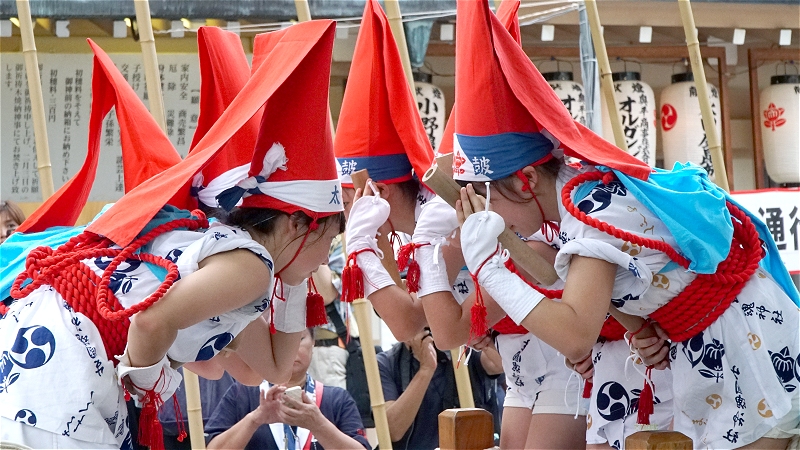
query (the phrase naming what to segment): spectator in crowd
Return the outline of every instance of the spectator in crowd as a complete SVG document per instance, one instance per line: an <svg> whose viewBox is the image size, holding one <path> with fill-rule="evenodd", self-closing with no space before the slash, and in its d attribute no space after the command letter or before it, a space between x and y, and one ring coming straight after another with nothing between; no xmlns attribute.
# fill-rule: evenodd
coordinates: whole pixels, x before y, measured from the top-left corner
<svg viewBox="0 0 800 450"><path fill-rule="evenodd" d="M188 437L189 429L185 386L182 381L182 387L175 392L180 409L183 427L187 434L183 441L178 440L180 430L177 422L178 416L173 401L166 401L158 411L160 421L163 427L165 450L188 450L192 448ZM199 376L200 397L202 410L203 425L207 423L216 407L226 392L235 381L227 372L223 372L221 378L217 380L210 380ZM183 376L183 368L177 369Z"/></svg>
<svg viewBox="0 0 800 450"><path fill-rule="evenodd" d="M8 200L0 201L0 244L2 244L16 229L25 219L25 215L18 205L12 201Z"/></svg>
<svg viewBox="0 0 800 450"><path fill-rule="evenodd" d="M390 435L395 449L407 449L422 450L433 449L439 447L438 416L442 411L459 406L453 366L449 355L435 348L434 342L429 331L425 330L406 343L397 343L389 350L378 355L378 362L388 418ZM488 344L485 352L473 352L468 363L475 406L487 410L497 417L499 413L496 392L496 379L503 369L489 358L493 349Z"/></svg>
<svg viewBox="0 0 800 450"><path fill-rule="evenodd" d="M297 356L293 366L291 379L286 386L264 384L260 387L245 386L235 381L220 402L208 422L206 429L209 449L284 449L297 450L309 448L313 450L327 449L370 449L356 404L346 390L333 386L325 386L318 381L314 381L307 373L313 348L312 329L303 332ZM302 387L301 402L283 394L289 387Z"/></svg>

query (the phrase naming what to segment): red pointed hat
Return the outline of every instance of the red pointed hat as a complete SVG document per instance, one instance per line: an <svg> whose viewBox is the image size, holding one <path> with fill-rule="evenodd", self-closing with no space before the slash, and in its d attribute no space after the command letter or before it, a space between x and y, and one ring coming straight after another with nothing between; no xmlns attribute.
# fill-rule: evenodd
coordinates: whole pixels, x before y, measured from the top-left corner
<svg viewBox="0 0 800 450"><path fill-rule="evenodd" d="M571 118L563 104L518 44L495 15L491 13L487 0L457 0L456 85L456 114L453 167L454 178L466 181L488 181L504 178L529 165L543 162L551 158L554 149L593 164L606 166L644 180L649 176L650 167L601 138Z"/></svg>
<svg viewBox="0 0 800 450"><path fill-rule="evenodd" d="M277 43L266 59L232 102L185 160L144 183L125 196L89 227L88 231L104 235L122 247L129 244L174 193L187 183L217 155L225 143L263 107L265 108L256 155L257 164L252 164L252 170L261 171L264 157L272 155L261 145L267 141L271 147L276 141L285 148L286 170L280 169L266 180L265 190L272 195L273 182L282 183L307 180L313 182L295 186L287 195L286 189L275 189L275 199L263 201L270 206L257 205L256 197L267 198L260 192L245 198L245 206L252 205L264 207L277 207L281 201L286 211L307 210L317 216L332 214L329 210L343 211L327 121L327 97L335 23L330 20L316 20L298 24L277 32ZM319 191L327 193L326 202L311 201L320 197ZM256 182L256 189L263 186Z"/></svg>
<svg viewBox="0 0 800 450"><path fill-rule="evenodd" d="M276 92L266 103L259 134L248 177L235 186L224 191L217 197L220 205L229 210L234 206L233 200L243 199L242 207L274 208L289 213L300 210L313 217L322 217L342 211L341 190L333 157L332 138L328 110L328 94L332 46L326 49L316 49L317 55L304 60L293 75ZM259 70L265 66L279 49L275 46L271 48Z"/></svg>
<svg viewBox="0 0 800 450"><path fill-rule="evenodd" d="M201 79L199 119L190 148L190 154L196 149L197 145L241 90L250 78L250 67L243 49L240 38L237 34L214 27L200 27L198 31L198 49L200 64ZM246 177L257 137L262 113L258 112L225 144L220 152L195 178L192 191L203 204L213 207L217 206L216 195Z"/></svg>
<svg viewBox="0 0 800 450"><path fill-rule="evenodd" d="M351 173L366 168L373 180L388 183L395 183L412 179L412 168L420 178L433 162L433 150L424 129L417 106L403 69L399 52L385 14L377 0L367 0L363 15L339 118L334 147L343 186L352 187Z"/></svg>
<svg viewBox="0 0 800 450"><path fill-rule="evenodd" d="M500 5L497 11L497 17L514 39L521 47L521 33L518 16L518 12L520 5L520 0L503 0ZM443 155L448 154L453 152L453 143L454 141L456 108L454 106L445 127L443 138L438 149L438 153Z"/></svg>
<svg viewBox="0 0 800 450"><path fill-rule="evenodd" d="M17 230L23 232L38 232L53 226L74 226L87 200L95 179L99 159L103 120L114 106L119 123L124 173L124 190L128 192L149 178L181 162L181 157L139 98L104 51L89 39L89 43L94 53L92 79L92 100L89 124L87 155L80 170L24 222ZM169 202L179 207L189 207L188 190L183 190Z"/></svg>

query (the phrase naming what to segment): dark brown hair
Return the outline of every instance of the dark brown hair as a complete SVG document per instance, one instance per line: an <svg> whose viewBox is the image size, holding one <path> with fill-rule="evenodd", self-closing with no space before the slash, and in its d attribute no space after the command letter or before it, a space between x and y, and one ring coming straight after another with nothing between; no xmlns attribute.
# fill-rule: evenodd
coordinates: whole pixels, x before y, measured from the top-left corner
<svg viewBox="0 0 800 450"><path fill-rule="evenodd" d="M22 224L26 218L23 212L19 206L12 201L8 200L6 201L0 201L0 214L3 213L7 214L8 217L18 225Z"/></svg>
<svg viewBox="0 0 800 450"><path fill-rule="evenodd" d="M235 226L243 227L248 227L266 235L273 234L277 220L273 220L281 215L289 217L294 217L297 222L304 226L309 226L312 222L312 218L300 210L292 214L274 209L246 207L237 207L223 217L218 210L212 214L224 223ZM335 214L318 219L317 223L322 227L318 236L322 236L330 226L337 226L339 234L344 232L345 221L343 212Z"/></svg>

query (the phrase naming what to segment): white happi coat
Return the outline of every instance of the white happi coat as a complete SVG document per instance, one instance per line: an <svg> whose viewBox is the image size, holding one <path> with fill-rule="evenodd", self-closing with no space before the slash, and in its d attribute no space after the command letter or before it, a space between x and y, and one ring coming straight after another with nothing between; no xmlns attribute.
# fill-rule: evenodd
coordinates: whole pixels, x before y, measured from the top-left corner
<svg viewBox="0 0 800 450"><path fill-rule="evenodd" d="M86 316L73 310L55 290L45 284L25 298L12 303L9 313L0 321L0 416L80 441L112 445L118 448L131 448L131 441L125 400L111 359L115 355L107 355L98 330ZM142 250L176 262L181 277L185 277L198 269L199 262L210 255L241 248L256 253L272 271L272 258L264 247L253 240L246 231L215 223L206 231L171 231L156 238ZM210 359L233 340L237 334L269 308L269 291L259 299L247 305L179 331L176 339L167 352L169 359L182 363ZM158 288L165 272L137 260L130 260L119 266L112 276L110 287L124 307L130 307L144 299ZM110 257L82 261L100 275L110 262Z"/></svg>
<svg viewBox="0 0 800 450"><path fill-rule="evenodd" d="M800 383L800 315L798 308L765 270L760 267L728 309L705 330L687 341L671 343L670 356L673 378L680 382L673 383L674 428L692 438L696 448L734 448L753 442L775 427L786 425L786 419L796 427L800 414L796 406ZM556 260L556 269L562 279L567 277L571 255L580 255L607 260L618 266L611 302L626 314L646 316L671 300L694 279L695 275L674 264L663 253L623 241L581 222L566 211L562 204L560 238L562 245ZM664 225L617 180L607 185L598 184L584 199L574 199L576 206L590 216L637 235L666 242L675 248L676 241ZM634 399L628 394L602 397L603 404L595 403L595 410L609 412L614 408L629 409ZM564 167L558 177L557 186L559 193L564 184L578 173L574 168ZM614 377L624 377L624 368L618 365L616 374L602 373L594 376L614 383ZM594 387L602 392L603 385ZM602 364L596 371L604 371ZM656 385L656 398L660 387Z"/></svg>

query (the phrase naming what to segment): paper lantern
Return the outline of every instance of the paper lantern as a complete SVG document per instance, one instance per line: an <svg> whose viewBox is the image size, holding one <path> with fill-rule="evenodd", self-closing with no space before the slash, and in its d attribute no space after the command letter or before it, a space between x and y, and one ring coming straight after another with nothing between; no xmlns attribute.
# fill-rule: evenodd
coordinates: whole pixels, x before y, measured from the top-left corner
<svg viewBox="0 0 800 450"><path fill-rule="evenodd" d="M661 94L661 124L664 165L666 169L671 169L675 162L685 163L690 162L702 166L708 173L712 180L714 172L709 147L702 121L699 99L692 72L672 75L672 84L664 89ZM708 86L713 116L715 120L717 135L721 137L720 100L717 88L710 84Z"/></svg>
<svg viewBox="0 0 800 450"><path fill-rule="evenodd" d="M760 115L755 119L761 121L761 127L762 140L766 169L771 179L779 184L794 183L800 183L800 75L781 75L771 77L771 84L760 93Z"/></svg>
<svg viewBox="0 0 800 450"><path fill-rule="evenodd" d="M414 72L413 75L415 83L415 94L422 122L434 151L438 149L443 136L445 125L445 99L442 90L431 83L432 79L432 75L426 73Z"/></svg>
<svg viewBox="0 0 800 450"><path fill-rule="evenodd" d="M616 109L621 121L628 153L651 166L655 166L657 149L656 138L656 104L653 89L646 83L641 81L641 76L639 72L620 72L612 74ZM604 98L603 97L602 112L603 126L602 124L603 137L610 142L615 143L613 131Z"/></svg>
<svg viewBox="0 0 800 450"><path fill-rule="evenodd" d="M574 81L573 72L558 71L554 72L541 73L543 76L559 97L569 112L573 119L585 125L585 102L583 88L581 84Z"/></svg>

